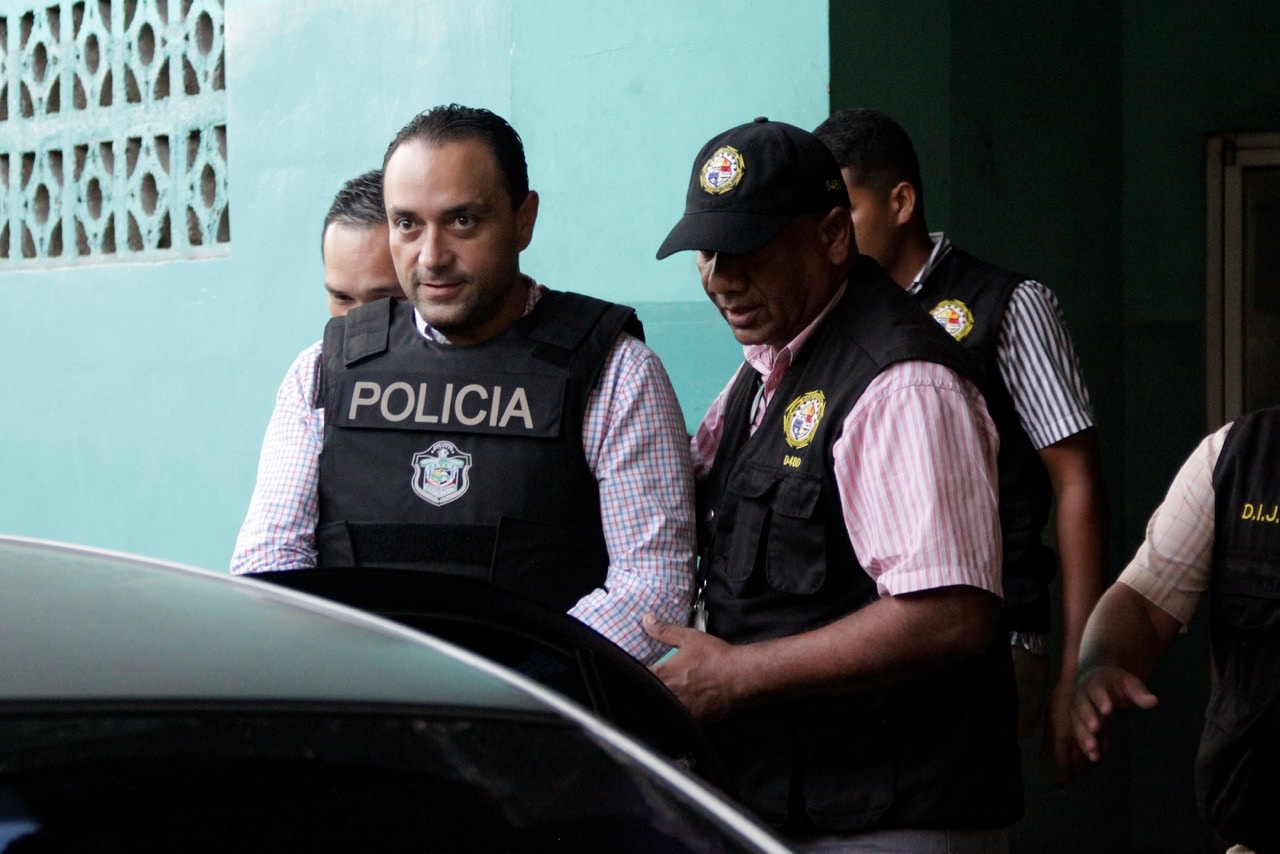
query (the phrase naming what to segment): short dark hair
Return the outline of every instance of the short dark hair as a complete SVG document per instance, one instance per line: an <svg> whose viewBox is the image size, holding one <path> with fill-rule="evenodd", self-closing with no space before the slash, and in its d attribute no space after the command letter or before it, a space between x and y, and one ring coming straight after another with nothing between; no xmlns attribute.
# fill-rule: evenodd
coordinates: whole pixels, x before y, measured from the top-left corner
<svg viewBox="0 0 1280 854"><path fill-rule="evenodd" d="M842 169L849 170L852 183L884 194L903 180L915 188L917 209L923 212L924 193L917 154L909 136L903 127L889 116L877 110L861 108L838 111L820 124L814 132L831 150Z"/></svg>
<svg viewBox="0 0 1280 854"><path fill-rule="evenodd" d="M382 174L380 170L371 170L346 182L337 193L325 218L322 230L322 257L324 235L330 225L336 223L362 228L370 228L387 224L387 216L384 204Z"/></svg>
<svg viewBox="0 0 1280 854"><path fill-rule="evenodd" d="M458 104L449 104L435 107L418 115L399 131L389 146L383 160L384 171L392 155L400 146L410 141L419 140L430 146L467 139L479 139L489 148L499 167L505 189L510 197L513 210L518 208L529 194L528 170L521 138L506 120L487 109L466 107Z"/></svg>

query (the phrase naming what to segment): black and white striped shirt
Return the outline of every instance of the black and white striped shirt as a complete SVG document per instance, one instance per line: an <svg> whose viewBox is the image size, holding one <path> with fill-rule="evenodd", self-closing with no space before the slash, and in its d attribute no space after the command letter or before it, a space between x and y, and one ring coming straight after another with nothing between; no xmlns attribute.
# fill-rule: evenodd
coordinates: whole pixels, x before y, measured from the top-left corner
<svg viewBox="0 0 1280 854"><path fill-rule="evenodd" d="M1094 426L1094 421L1087 390L1080 372L1079 363L1059 302L1053 292L1040 282L1029 279L1020 283L1013 291L1002 322L997 343L997 363L1002 378L1011 395L1015 408L1023 427L1038 450ZM913 296L952 246L943 233L934 233L934 250L909 290Z"/></svg>

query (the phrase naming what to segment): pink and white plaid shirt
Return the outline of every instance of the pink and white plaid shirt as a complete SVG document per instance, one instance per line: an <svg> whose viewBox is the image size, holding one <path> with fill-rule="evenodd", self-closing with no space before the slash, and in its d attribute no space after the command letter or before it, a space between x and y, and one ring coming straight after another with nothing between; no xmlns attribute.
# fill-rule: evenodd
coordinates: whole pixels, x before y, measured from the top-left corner
<svg viewBox="0 0 1280 854"><path fill-rule="evenodd" d="M856 557L876 583L881 597L957 585L969 585L1003 596L996 463L998 437L981 394L972 383L937 363L910 361L895 363L875 378L844 419L842 433L833 447L835 474L844 519ZM740 370L753 369L763 376L763 394L752 429L758 426L770 399L806 341L841 296L843 289L814 321L781 351L760 345L743 347L746 363ZM732 379L710 407L690 446L697 478L708 474L724 430L725 406Z"/></svg>
<svg viewBox="0 0 1280 854"><path fill-rule="evenodd" d="M1215 532L1215 491L1213 485L1213 474L1231 422L1202 440L1186 460L1172 482L1164 499L1149 520L1144 541L1118 579L1186 626L1199 603L1209 589Z"/></svg>
<svg viewBox="0 0 1280 854"><path fill-rule="evenodd" d="M584 452L599 485L604 532L610 560L605 586L584 596L569 613L648 664L668 649L654 641L640 628L640 619L646 612L681 625L687 621L691 607L694 551L693 486L684 419L669 378L656 355L643 343L624 333L609 353L600 379L589 400L583 431ZM323 442L323 410L312 408L321 345L319 341L298 355L282 382L262 446L255 489L230 563L233 574L314 567L316 561L315 532L318 516L319 453ZM529 311L547 289L530 281ZM442 338L418 318L423 337Z"/></svg>

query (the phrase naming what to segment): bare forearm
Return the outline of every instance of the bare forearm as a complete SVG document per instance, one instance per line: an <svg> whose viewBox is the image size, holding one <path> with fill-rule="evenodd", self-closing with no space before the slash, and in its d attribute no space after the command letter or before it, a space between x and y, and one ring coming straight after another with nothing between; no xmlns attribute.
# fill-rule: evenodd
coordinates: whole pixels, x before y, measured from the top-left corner
<svg viewBox="0 0 1280 854"><path fill-rule="evenodd" d="M1103 577L1106 563L1107 521L1107 504L1102 482L1096 431L1091 428L1041 450L1041 454L1050 475L1055 495L1057 544L1061 569L1063 628L1062 676L1073 676L1085 625L1104 588Z"/></svg>
<svg viewBox="0 0 1280 854"><path fill-rule="evenodd" d="M1116 582L1101 598L1084 631L1079 659L1079 673L1084 674L1097 667L1116 667L1143 679L1148 677L1156 662L1178 632L1180 623L1122 582Z"/></svg>
<svg viewBox="0 0 1280 854"><path fill-rule="evenodd" d="M951 587L922 593L882 599L834 623L803 634L735 648L735 694L752 702L782 695L865 692L904 682L950 663L978 654L990 641L995 629L998 602L995 596L975 588Z"/></svg>
<svg viewBox="0 0 1280 854"><path fill-rule="evenodd" d="M1072 727L1076 748L1091 762L1100 762L1107 748L1105 729L1109 718L1118 710L1129 708L1152 709L1158 704L1158 698L1144 684L1159 657L1178 631L1179 622L1122 582L1117 582L1103 596L1087 624L1082 643L1078 674L1071 712Z"/></svg>
<svg viewBox="0 0 1280 854"><path fill-rule="evenodd" d="M1075 536L1059 539L1059 556L1061 567L1064 671L1073 670L1087 621L1103 592L1103 568L1106 562L1106 527L1104 503L1084 489L1081 494L1065 495L1058 501L1057 530L1072 530Z"/></svg>

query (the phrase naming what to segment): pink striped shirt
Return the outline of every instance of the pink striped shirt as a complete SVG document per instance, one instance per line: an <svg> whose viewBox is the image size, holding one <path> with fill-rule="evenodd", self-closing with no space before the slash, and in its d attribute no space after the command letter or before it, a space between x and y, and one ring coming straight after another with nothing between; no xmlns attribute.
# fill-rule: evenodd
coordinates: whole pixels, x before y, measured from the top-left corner
<svg viewBox="0 0 1280 854"><path fill-rule="evenodd" d="M956 585L974 586L1002 596L1000 527L997 506L997 434L980 393L972 383L939 364L911 361L893 364L874 379L844 419L842 432L832 449L843 516L855 554L884 597ZM763 376L763 399L757 410L755 426L800 349L824 317L826 311L781 351L764 346L744 346L745 363ZM711 405L690 445L696 477L708 474L723 432L726 400L731 381Z"/></svg>
<svg viewBox="0 0 1280 854"><path fill-rule="evenodd" d="M665 370L651 348L624 333L608 355L598 383L589 400L582 432L587 462L599 485L604 532L610 560L605 586L586 595L568 612L641 660L650 663L668 649L652 640L639 625L645 612L681 625L687 622L691 605L693 568L693 488L683 416ZM319 453L323 443L324 411L312 407L320 348L319 341L298 355L281 385L261 451L257 481L230 565L234 574L313 567L316 562L314 537L318 516ZM529 310L545 288L531 284ZM420 332L431 338L437 335L419 319Z"/></svg>

